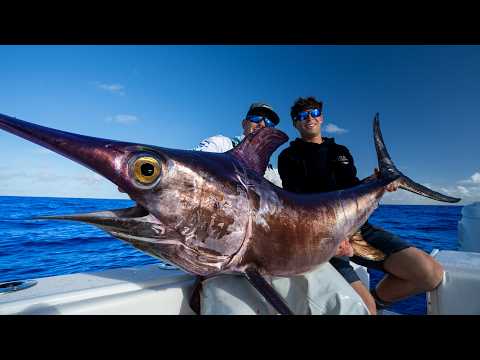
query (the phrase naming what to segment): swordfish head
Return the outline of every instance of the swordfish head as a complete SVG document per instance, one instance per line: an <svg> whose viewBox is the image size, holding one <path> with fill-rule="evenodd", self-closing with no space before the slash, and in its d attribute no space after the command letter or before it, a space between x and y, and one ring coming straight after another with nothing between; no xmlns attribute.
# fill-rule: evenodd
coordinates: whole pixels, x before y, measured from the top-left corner
<svg viewBox="0 0 480 360"><path fill-rule="evenodd" d="M243 164L248 152L237 155L230 153L209 153L171 149L91 137L66 132L41 126L0 114L0 128L54 151L98 173L125 191L136 203L136 207L83 214L43 217L51 219L80 221L98 226L112 235L151 255L173 264L191 273L207 276L224 270L243 244L249 224L249 202L245 182L242 178L245 168ZM260 170L265 170L260 163Z"/></svg>

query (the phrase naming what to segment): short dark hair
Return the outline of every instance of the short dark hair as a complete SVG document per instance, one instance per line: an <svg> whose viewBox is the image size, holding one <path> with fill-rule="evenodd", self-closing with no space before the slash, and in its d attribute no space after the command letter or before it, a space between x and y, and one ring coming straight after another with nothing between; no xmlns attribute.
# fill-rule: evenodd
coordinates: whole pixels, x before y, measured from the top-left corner
<svg viewBox="0 0 480 360"><path fill-rule="evenodd" d="M291 108L291 112L290 113L293 123L295 123L295 118L298 114L299 112L310 109L317 108L322 112L323 106L323 102L319 101L316 100L315 97L311 96L310 97L304 98L300 97L296 100Z"/></svg>

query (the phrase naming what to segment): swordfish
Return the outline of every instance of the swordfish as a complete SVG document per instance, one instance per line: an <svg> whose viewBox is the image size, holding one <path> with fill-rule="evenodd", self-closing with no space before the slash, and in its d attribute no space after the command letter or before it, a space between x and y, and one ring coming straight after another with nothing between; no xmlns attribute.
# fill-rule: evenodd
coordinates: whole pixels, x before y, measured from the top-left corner
<svg viewBox="0 0 480 360"><path fill-rule="evenodd" d="M391 160L382 138L378 112L373 121L374 140L378 159L379 170L356 186L344 190L314 194L298 194L286 191L270 182L263 177L271 155L277 148L288 140L288 135L277 129L265 128L248 135L237 147L225 153L213 153L166 148L86 136L49 128L0 114L0 128L58 153L98 173L125 191L137 203L134 207L71 215L59 215L36 218L85 222L97 226L115 237L150 255L177 266L187 272L209 278L221 274L239 274L244 276L280 314L292 314L285 301L266 280L265 276L289 277L311 271L334 256L340 243L354 235L377 207L388 185L395 181L404 189L442 202L457 202L461 200L441 194L416 183L401 173Z"/></svg>

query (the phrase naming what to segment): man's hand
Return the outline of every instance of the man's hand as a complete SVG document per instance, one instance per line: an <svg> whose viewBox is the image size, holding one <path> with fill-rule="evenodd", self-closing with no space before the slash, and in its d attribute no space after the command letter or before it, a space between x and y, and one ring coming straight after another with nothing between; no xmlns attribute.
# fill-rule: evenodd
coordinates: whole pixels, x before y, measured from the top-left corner
<svg viewBox="0 0 480 360"><path fill-rule="evenodd" d="M394 191L398 190L398 189L400 185L400 181L398 180L396 180L388 185L387 184L386 190L390 192L394 192Z"/></svg>
<svg viewBox="0 0 480 360"><path fill-rule="evenodd" d="M354 251L353 248L350 243L349 239L344 239L340 244L335 255L336 256L344 256L351 257L354 255Z"/></svg>
<svg viewBox="0 0 480 360"><path fill-rule="evenodd" d="M387 184L386 191L391 192L397 191L400 185L400 180L398 179L396 180L388 185ZM374 168L374 174L369 178L380 178L380 172L378 168Z"/></svg>

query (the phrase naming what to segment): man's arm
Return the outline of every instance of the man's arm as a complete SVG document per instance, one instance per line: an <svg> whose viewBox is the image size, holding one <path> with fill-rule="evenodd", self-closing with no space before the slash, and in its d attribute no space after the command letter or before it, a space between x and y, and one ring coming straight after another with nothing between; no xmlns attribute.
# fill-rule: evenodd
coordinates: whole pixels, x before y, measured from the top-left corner
<svg viewBox="0 0 480 360"><path fill-rule="evenodd" d="M278 169L271 167L271 165L268 165L264 175L265 178L271 182L279 187L283 187L282 185L282 181L279 175Z"/></svg>
<svg viewBox="0 0 480 360"><path fill-rule="evenodd" d="M220 135L216 135L203 140L198 146L193 149L199 151L211 152L215 152L219 153L228 151L233 148L232 141L227 137Z"/></svg>
<svg viewBox="0 0 480 360"><path fill-rule="evenodd" d="M375 180L381 175L379 171L376 167L373 174L365 178L360 181L356 176L357 172L354 162L353 158L350 152L346 147L342 146L341 151L348 160L349 165L343 170L346 174L342 174L347 178L352 179L349 187L362 183L366 183ZM399 186L399 181L394 181L386 187L386 191L393 192L397 190Z"/></svg>

